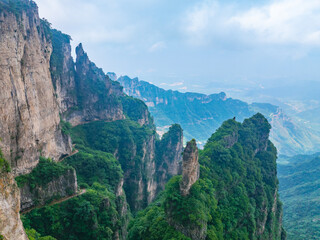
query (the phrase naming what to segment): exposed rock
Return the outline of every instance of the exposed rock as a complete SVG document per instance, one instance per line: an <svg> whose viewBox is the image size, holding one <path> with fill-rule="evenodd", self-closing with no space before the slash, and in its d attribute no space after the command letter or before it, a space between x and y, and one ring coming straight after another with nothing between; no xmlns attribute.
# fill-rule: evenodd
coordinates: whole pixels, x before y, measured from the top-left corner
<svg viewBox="0 0 320 240"><path fill-rule="evenodd" d="M118 98L123 95L122 88L118 82L111 81L107 75L91 61L90 61L81 44L76 49L77 58L76 61L76 86L77 100L78 104L76 109L69 109L64 115L65 119L73 125L77 125L92 121L100 120L113 121L123 119L125 118L123 112L121 102Z"/></svg>
<svg viewBox="0 0 320 240"><path fill-rule="evenodd" d="M127 167L122 166L124 170L124 187L127 197L129 203L132 211L140 210L144 208L153 201L156 195L157 189L156 173L155 152L155 135L148 135L143 141L141 145L136 143L130 146L131 156L131 160L126 163ZM137 149L141 149L142 153L142 157L137 161Z"/></svg>
<svg viewBox="0 0 320 240"><path fill-rule="evenodd" d="M122 240L127 239L127 231L130 219L129 217L128 206L126 199L126 197L122 187L123 185L123 179L122 179L117 189L116 190L116 197L117 197L116 201L117 211L121 220L122 225L121 225L119 230L114 233L113 239L116 240Z"/></svg>
<svg viewBox="0 0 320 240"><path fill-rule="evenodd" d="M28 6L17 15L9 10L1 10L0 15L0 97L0 138L1 136L0 146L11 165L14 174L17 175L28 173L37 165L40 153L44 156L56 159L71 152L71 145L68 137L62 135L60 127L59 108L54 95L54 90L50 76L49 63L52 50L51 43L47 35L48 27L44 21L40 21L37 7L33 1L24 1Z"/></svg>
<svg viewBox="0 0 320 240"><path fill-rule="evenodd" d="M108 72L107 75L112 81L117 81L118 77L117 77L116 73L112 72Z"/></svg>
<svg viewBox="0 0 320 240"><path fill-rule="evenodd" d="M170 127L168 133L164 134L161 140L157 142L156 146L157 168L157 173L158 177L157 181L158 187L158 191L164 190L165 184L169 181L172 176L179 174L180 166L182 162L183 142L183 131L180 125L175 124Z"/></svg>
<svg viewBox="0 0 320 240"><path fill-rule="evenodd" d="M50 70L54 87L55 88L56 96L60 109L61 113L66 112L68 109L75 108L77 104L76 86L75 79L75 65L71 53L71 48L70 41L71 37L58 31L59 30L51 29L52 37L52 41L53 51L51 55L50 64Z"/></svg>
<svg viewBox="0 0 320 240"><path fill-rule="evenodd" d="M22 223L20 219L20 196L19 189L17 186L13 176L11 173L0 173L0 233L4 238L6 240L26 240L28 239L24 231Z"/></svg>
<svg viewBox="0 0 320 240"><path fill-rule="evenodd" d="M224 137L225 145L226 143L226 148L230 148L237 142L239 137L238 132L233 132L233 133Z"/></svg>
<svg viewBox="0 0 320 240"><path fill-rule="evenodd" d="M198 149L196 143L194 139L189 142L188 142L186 147L183 153L182 172L182 180L180 184L180 189L181 195L185 196L189 194L189 191L191 187L199 178L200 173L200 169L198 159Z"/></svg>
<svg viewBox="0 0 320 240"><path fill-rule="evenodd" d="M65 197L70 196L76 193L78 188L77 185L77 180L76 173L74 169L66 171L68 172L58 177L50 182L44 186L36 186L33 188L27 184L20 188L21 200L21 211L27 210L33 207L40 205L44 205L49 202L55 198L59 199Z"/></svg>

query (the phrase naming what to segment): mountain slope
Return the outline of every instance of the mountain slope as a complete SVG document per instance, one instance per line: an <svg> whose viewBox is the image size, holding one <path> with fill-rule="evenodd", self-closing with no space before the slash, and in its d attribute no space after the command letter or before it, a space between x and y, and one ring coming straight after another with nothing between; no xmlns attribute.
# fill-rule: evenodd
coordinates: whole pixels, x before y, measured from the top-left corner
<svg viewBox="0 0 320 240"><path fill-rule="evenodd" d="M300 240L305 239L320 239L320 233L319 229L320 225L320 200L319 202L320 194L320 153L310 155L299 155L289 159L289 163L285 165L278 165L278 173L280 184L280 193L281 199L284 203L284 225L288 234L288 239Z"/></svg>

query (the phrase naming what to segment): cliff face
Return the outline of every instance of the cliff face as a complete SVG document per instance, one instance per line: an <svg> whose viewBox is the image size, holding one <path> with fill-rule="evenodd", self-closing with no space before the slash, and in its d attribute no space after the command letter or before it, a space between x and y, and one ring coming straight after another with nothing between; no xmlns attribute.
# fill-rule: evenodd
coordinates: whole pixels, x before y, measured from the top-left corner
<svg viewBox="0 0 320 240"><path fill-rule="evenodd" d="M183 145L183 131L179 124L173 124L169 129L169 131L162 136L161 140L157 141L156 146L156 153L157 173L157 177L158 191L164 190L166 184L170 179L172 177L178 174L181 170L182 157Z"/></svg>
<svg viewBox="0 0 320 240"><path fill-rule="evenodd" d="M182 172L182 180L180 184L180 191L182 196L185 196L189 194L189 191L192 185L199 179L200 169L199 163L198 160L198 149L195 140L193 139L192 141L188 142L186 147L183 153Z"/></svg>
<svg viewBox="0 0 320 240"><path fill-rule="evenodd" d="M0 141L0 146L11 165L14 174L17 175L30 172L32 168L37 165L40 153L44 156L59 159L61 155L70 154L71 148L69 139L61 133L60 127L59 108L54 95L54 90L50 76L49 65L52 48L50 40L48 40L48 27L45 22L39 20L37 6L32 2L24 1L27 7L17 13L11 11L7 8L5 3L0 3L2 7L0 14L0 86L1 90L0 95L0 134L2 141Z"/></svg>
<svg viewBox="0 0 320 240"><path fill-rule="evenodd" d="M131 161L126 163L122 163L122 166L125 172L124 175L124 188L127 195L128 201L132 210L135 211L145 208L155 198L157 189L155 156L154 152L155 144L155 136L149 135L143 140L141 144L135 142L132 149L132 154L130 157ZM129 166L125 168L124 164L128 164Z"/></svg>
<svg viewBox="0 0 320 240"><path fill-rule="evenodd" d="M76 49L77 58L75 64L76 68L75 85L75 89L77 100L77 106L73 108L69 108L64 115L65 119L73 125L77 125L92 121L102 120L113 121L125 118L123 113L121 101L119 101L119 97L124 95L122 91L122 88L119 83L110 80L108 76L99 68L97 68L95 64L90 61L81 44Z"/></svg>
<svg viewBox="0 0 320 240"><path fill-rule="evenodd" d="M57 199L63 198L75 194L77 191L77 179L75 169L67 170L63 175L57 177L45 185L43 186L36 186L32 188L29 184L25 184L24 186L20 188L21 200L21 211L29 209L36 206L40 206L52 201L52 200Z"/></svg>
<svg viewBox="0 0 320 240"><path fill-rule="evenodd" d="M57 30L53 29L51 30L52 38L52 43L53 49L50 60L50 71L53 83L54 89L55 87L56 98L60 108L60 112L63 113L70 109L75 108L77 104L76 86L75 77L76 79L75 66L71 53L71 48L70 41L71 37Z"/></svg>
<svg viewBox="0 0 320 240"><path fill-rule="evenodd" d="M28 239L24 231L20 217L19 210L20 212L20 196L19 189L17 186L13 176L11 173L0 173L0 236L3 236L5 240L9 240L13 239L18 240L26 240Z"/></svg>

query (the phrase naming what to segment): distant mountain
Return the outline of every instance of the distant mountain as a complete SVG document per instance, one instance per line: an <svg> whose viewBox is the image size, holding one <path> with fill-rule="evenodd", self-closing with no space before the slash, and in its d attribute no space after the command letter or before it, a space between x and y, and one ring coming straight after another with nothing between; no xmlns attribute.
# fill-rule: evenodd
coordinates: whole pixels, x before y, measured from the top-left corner
<svg viewBox="0 0 320 240"><path fill-rule="evenodd" d="M278 176L280 184L280 197L284 204L284 226L287 232L288 238L293 240L304 239L320 239L320 153L310 155L300 155L287 159L289 163L285 165L278 164Z"/></svg>
<svg viewBox="0 0 320 240"><path fill-rule="evenodd" d="M208 95L189 92L185 93L169 90L165 90L154 85L144 81L140 81L136 78L132 79L126 76L122 76L118 80L124 88L124 92L129 95L143 100L147 105L151 113L154 117L158 132L161 133L166 131L171 124L175 123L179 123L184 130L185 141L196 138L200 146L203 146L210 135L213 132L220 126L223 121L235 117L238 121L242 121L257 112L261 112L272 123L271 139L274 143L281 154L290 155L320 151L320 133L312 131L285 114L280 108L274 105L257 103L250 104L236 99L228 98L224 92Z"/></svg>
<svg viewBox="0 0 320 240"><path fill-rule="evenodd" d="M255 112L259 112L267 117L272 126L272 130L270 136L273 142L277 147L279 153L289 155L293 153L301 154L302 153L311 153L320 150L320 132L316 130L309 128L304 124L296 119L285 114L283 110L276 106L270 104L264 103L251 103L250 108Z"/></svg>

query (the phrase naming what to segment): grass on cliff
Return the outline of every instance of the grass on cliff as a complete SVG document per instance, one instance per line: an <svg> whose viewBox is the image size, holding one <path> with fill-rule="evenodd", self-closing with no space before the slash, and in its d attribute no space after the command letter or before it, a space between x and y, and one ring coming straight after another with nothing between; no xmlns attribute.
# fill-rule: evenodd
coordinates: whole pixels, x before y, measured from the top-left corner
<svg viewBox="0 0 320 240"><path fill-rule="evenodd" d="M141 178L145 178L148 176L141 176L143 173L144 164L141 160L144 156L144 151L147 141L152 141L154 130L146 126L141 126L136 122L127 119L110 122L94 122L74 127L71 134L73 141L80 152L66 161L71 165L75 167L79 175L79 180L83 177L90 178L89 182L96 181L113 186L117 184L122 176L122 171L128 173L127 179L131 179L132 181L125 181L124 188L131 209L134 211L135 200L137 197L138 185L134 180ZM141 200L141 204L146 206L146 203ZM95 170L89 172L86 168ZM100 180L94 180L94 178L100 178ZM101 163L104 161L108 162L105 164ZM114 156L118 156L116 160ZM92 174L97 172L97 175Z"/></svg>
<svg viewBox="0 0 320 240"><path fill-rule="evenodd" d="M76 239L80 240L97 239L112 239L116 231L120 230L124 223L125 219L119 215L118 210L120 198L118 198L105 187L98 183L94 183L85 193L81 195L61 203L33 210L22 217L23 224L26 229L36 229L37 232L42 235L49 235L61 240L65 240Z"/></svg>
<svg viewBox="0 0 320 240"><path fill-rule="evenodd" d="M37 186L44 186L53 180L57 178L65 173L69 170L70 170L74 169L70 166L68 166L58 162L54 162L53 160L44 158L45 157L40 157L40 159L38 165L28 174L19 176L15 178L18 186L20 188L24 186L25 184L29 184L30 188L33 189Z"/></svg>
<svg viewBox="0 0 320 240"><path fill-rule="evenodd" d="M4 157L2 152L0 148L0 174L2 173L6 173L11 171L10 165L9 164Z"/></svg>

